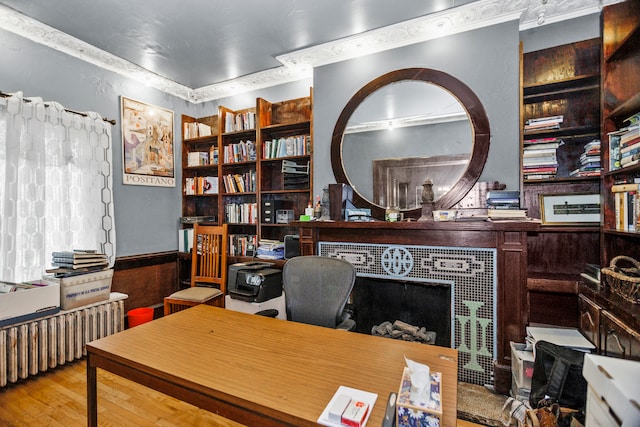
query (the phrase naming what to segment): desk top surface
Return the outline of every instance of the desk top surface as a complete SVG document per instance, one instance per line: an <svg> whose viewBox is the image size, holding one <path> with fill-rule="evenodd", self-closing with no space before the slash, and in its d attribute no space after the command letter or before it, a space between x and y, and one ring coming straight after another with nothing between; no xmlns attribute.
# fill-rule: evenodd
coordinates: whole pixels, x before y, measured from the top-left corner
<svg viewBox="0 0 640 427"><path fill-rule="evenodd" d="M290 422L295 425L313 425L340 385L379 394L367 425L380 426L389 392L398 391L405 362L404 357L429 365L432 371L442 372L442 394L444 426L455 426L457 399L457 351L453 349L336 330L242 313L204 305L200 305L87 344L87 351L154 375L165 380L242 407L250 411Z"/></svg>

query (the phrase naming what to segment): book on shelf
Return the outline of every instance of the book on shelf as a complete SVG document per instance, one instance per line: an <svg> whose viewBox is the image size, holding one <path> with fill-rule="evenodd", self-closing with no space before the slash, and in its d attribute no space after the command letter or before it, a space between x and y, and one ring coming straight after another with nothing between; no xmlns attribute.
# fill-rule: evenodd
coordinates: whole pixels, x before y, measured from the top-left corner
<svg viewBox="0 0 640 427"><path fill-rule="evenodd" d="M86 269L92 267L108 267L108 261L104 260L105 261L87 262L78 264L74 263L58 262L54 260L51 264L55 267L75 270L80 269Z"/></svg>
<svg viewBox="0 0 640 427"><path fill-rule="evenodd" d="M248 141L241 141L237 143L233 143L225 146L224 151L223 161L226 163L232 163L252 161L256 161L256 149L254 141L246 140Z"/></svg>
<svg viewBox="0 0 640 427"><path fill-rule="evenodd" d="M557 144L558 147L564 144L564 142L562 139L555 137L549 137L545 138L539 138L525 139L523 142L525 146L531 147L539 145L550 144ZM553 147L548 147L551 148Z"/></svg>
<svg viewBox="0 0 640 427"><path fill-rule="evenodd" d="M525 148L523 151L523 157L527 158L528 157L551 157L555 158L556 157L557 149L555 148L539 149L533 149Z"/></svg>
<svg viewBox="0 0 640 427"><path fill-rule="evenodd" d="M563 120L563 115L555 115L554 116L550 116L535 118L533 118L526 120L526 124L542 123L553 122L562 122Z"/></svg>
<svg viewBox="0 0 640 427"><path fill-rule="evenodd" d="M249 234L231 234L228 236L229 240L229 247L228 252L230 256L246 256L253 257L256 252L256 248L257 236Z"/></svg>
<svg viewBox="0 0 640 427"><path fill-rule="evenodd" d="M640 152L640 139L635 143L631 145L628 145L624 147L621 146L620 151L620 156L623 157L626 155L633 154Z"/></svg>
<svg viewBox="0 0 640 427"><path fill-rule="evenodd" d="M52 258L62 258L74 260L91 259L106 259L106 255L95 250L75 250L71 251L56 251L52 252Z"/></svg>
<svg viewBox="0 0 640 427"><path fill-rule="evenodd" d="M212 136L212 127L204 123L194 122L184 122L184 139L191 139L201 137Z"/></svg>
<svg viewBox="0 0 640 427"><path fill-rule="evenodd" d="M619 191L613 192L614 202L615 224L616 230L621 231L635 232L636 230L640 230L639 224L640 214L640 198L637 190L632 190L628 191Z"/></svg>
<svg viewBox="0 0 640 427"><path fill-rule="evenodd" d="M488 208L487 211L488 218L494 220L517 220L526 219L527 215L525 214L527 213L526 209L498 209L500 208Z"/></svg>
<svg viewBox="0 0 640 427"><path fill-rule="evenodd" d="M187 155L187 167L203 166L209 164L209 152L204 152L196 151L194 152L189 152Z"/></svg>
<svg viewBox="0 0 640 427"><path fill-rule="evenodd" d="M256 112L251 112L235 113L227 112L225 115L225 133L232 132L255 129L256 123L255 121L256 117Z"/></svg>
<svg viewBox="0 0 640 427"><path fill-rule="evenodd" d="M621 192L638 191L640 188L640 183L619 183L621 184L616 184L612 185L611 190L613 192Z"/></svg>
<svg viewBox="0 0 640 427"><path fill-rule="evenodd" d="M225 205L225 222L229 224L256 224L258 212L257 205L255 202L248 202L246 203L229 203Z"/></svg>

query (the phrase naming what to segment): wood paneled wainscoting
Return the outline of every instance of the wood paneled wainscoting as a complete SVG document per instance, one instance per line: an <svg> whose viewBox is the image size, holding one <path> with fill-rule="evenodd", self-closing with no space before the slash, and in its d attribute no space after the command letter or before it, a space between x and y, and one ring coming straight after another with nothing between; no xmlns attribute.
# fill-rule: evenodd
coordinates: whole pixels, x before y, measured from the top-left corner
<svg viewBox="0 0 640 427"><path fill-rule="evenodd" d="M125 302L125 312L132 309L142 307L154 307L157 318L162 312L163 298L169 295L177 290L177 253L173 251L136 255L121 257L117 257L114 266L114 275L112 285L112 291L128 294L128 298Z"/></svg>

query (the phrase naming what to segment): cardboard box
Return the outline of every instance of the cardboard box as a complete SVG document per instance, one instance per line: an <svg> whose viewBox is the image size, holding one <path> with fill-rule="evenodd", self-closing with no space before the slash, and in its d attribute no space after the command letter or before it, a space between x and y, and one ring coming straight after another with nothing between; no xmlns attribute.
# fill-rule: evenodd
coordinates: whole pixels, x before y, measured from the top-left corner
<svg viewBox="0 0 640 427"><path fill-rule="evenodd" d="M583 367L583 374L588 384L585 426L640 426L640 362L590 354L586 354Z"/></svg>
<svg viewBox="0 0 640 427"><path fill-rule="evenodd" d="M531 382L533 374L534 356L532 351L524 351L526 345L523 343L518 343L510 342L511 352L511 366L513 378L518 388L525 389L530 391L531 387Z"/></svg>
<svg viewBox="0 0 640 427"><path fill-rule="evenodd" d="M405 367L403 373L396 404L397 420L396 427L408 427L417 425L442 426L441 382L441 372L430 372L431 378L431 383L430 402L425 406L420 406L410 400L411 378L411 371Z"/></svg>
<svg viewBox="0 0 640 427"><path fill-rule="evenodd" d="M39 313L46 315L54 313L59 310L60 304L60 289L59 284L45 281L35 281L27 283L37 283L43 285L30 289L26 289L14 292L0 294L0 325L19 322L34 317Z"/></svg>
<svg viewBox="0 0 640 427"><path fill-rule="evenodd" d="M62 278L57 278L49 276L45 277L46 281L59 284L59 300L61 309L68 310L109 299L113 274L113 269L106 269L101 271Z"/></svg>

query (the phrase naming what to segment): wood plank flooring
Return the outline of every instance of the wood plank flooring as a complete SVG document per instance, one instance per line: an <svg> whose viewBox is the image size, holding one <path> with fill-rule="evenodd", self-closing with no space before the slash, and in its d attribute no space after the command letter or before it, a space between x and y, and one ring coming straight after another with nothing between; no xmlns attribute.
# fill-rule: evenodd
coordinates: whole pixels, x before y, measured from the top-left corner
<svg viewBox="0 0 640 427"><path fill-rule="evenodd" d="M86 360L78 360L50 371L0 389L0 426L9 427L69 427L86 425ZM192 426L237 427L241 425L133 382L129 381L98 368L98 409L99 425L104 426L158 426L165 427ZM479 425L458 419L457 427L473 427Z"/></svg>

